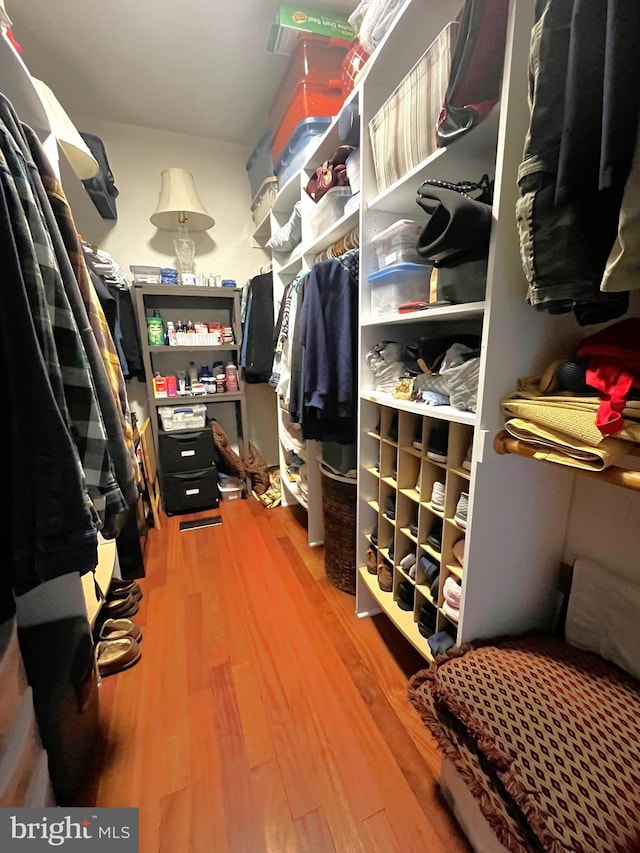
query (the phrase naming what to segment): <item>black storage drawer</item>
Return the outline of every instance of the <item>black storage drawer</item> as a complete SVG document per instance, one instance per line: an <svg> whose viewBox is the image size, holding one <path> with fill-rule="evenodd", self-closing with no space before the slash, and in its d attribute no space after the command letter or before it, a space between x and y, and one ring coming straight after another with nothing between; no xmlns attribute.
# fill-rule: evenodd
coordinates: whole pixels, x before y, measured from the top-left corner
<svg viewBox="0 0 640 853"><path fill-rule="evenodd" d="M159 451L161 471L165 474L181 472L189 472L207 468L216 463L218 457L210 427L205 429L170 432L159 432Z"/></svg>
<svg viewBox="0 0 640 853"><path fill-rule="evenodd" d="M196 471L167 474L162 475L162 494L164 509L167 515L181 514L203 510L217 508L219 504L218 476L216 467L213 465L208 468Z"/></svg>

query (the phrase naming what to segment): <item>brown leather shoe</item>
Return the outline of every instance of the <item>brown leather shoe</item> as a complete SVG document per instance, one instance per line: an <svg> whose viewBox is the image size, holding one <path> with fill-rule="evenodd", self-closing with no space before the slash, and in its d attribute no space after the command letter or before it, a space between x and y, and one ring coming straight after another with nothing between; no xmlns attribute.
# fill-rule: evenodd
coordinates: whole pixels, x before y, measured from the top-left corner
<svg viewBox="0 0 640 853"><path fill-rule="evenodd" d="M129 594L125 597L108 598L103 603L98 617L101 622L109 618L115 618L130 617L136 614L139 609L139 602L133 595Z"/></svg>
<svg viewBox="0 0 640 853"><path fill-rule="evenodd" d="M100 628L98 636L99 640L106 640L121 639L129 637L140 643L142 639L142 629L134 622L131 619L125 618L116 619L110 618L104 621Z"/></svg>
<svg viewBox="0 0 640 853"><path fill-rule="evenodd" d="M372 549L368 549L366 556L366 565L367 571L371 574L377 574L377 559L376 552Z"/></svg>
<svg viewBox="0 0 640 853"><path fill-rule="evenodd" d="M100 676L104 677L118 673L131 667L137 663L141 656L141 648L135 639L127 638L116 639L97 642L97 663Z"/></svg>
<svg viewBox="0 0 640 853"><path fill-rule="evenodd" d="M391 567L384 561L380 561L377 567L377 577L379 586L382 591L391 592L393 585L393 573Z"/></svg>

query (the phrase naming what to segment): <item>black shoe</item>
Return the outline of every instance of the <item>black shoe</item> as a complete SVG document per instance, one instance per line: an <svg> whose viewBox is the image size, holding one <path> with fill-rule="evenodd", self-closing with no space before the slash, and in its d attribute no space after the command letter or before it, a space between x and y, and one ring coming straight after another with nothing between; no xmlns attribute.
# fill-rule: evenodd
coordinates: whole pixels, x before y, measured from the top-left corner
<svg viewBox="0 0 640 853"><path fill-rule="evenodd" d="M438 552L441 552L442 546L442 542L443 520L438 517L434 517L429 530L426 541Z"/></svg>
<svg viewBox="0 0 640 853"><path fill-rule="evenodd" d="M397 442L398 438L398 414L393 414L391 422L387 434L387 438L392 441Z"/></svg>
<svg viewBox="0 0 640 853"><path fill-rule="evenodd" d="M427 457L433 461L442 463L446 463L447 459L449 424L447 421L442 421L432 427L429 434L427 448Z"/></svg>
<svg viewBox="0 0 640 853"><path fill-rule="evenodd" d="M395 520L396 506L396 499L394 494L389 495L385 502L385 516L391 520Z"/></svg>
<svg viewBox="0 0 640 853"><path fill-rule="evenodd" d="M413 610L414 604L415 589L412 583L408 581L403 581L398 585L397 594L397 604L402 610L409 611Z"/></svg>
<svg viewBox="0 0 640 853"><path fill-rule="evenodd" d="M438 576L440 571L438 564L431 559L428 555L422 554L419 559L418 563L418 567L424 574L424 578L420 579L420 583L424 583L430 586Z"/></svg>
<svg viewBox="0 0 640 853"><path fill-rule="evenodd" d="M378 543L378 525L376 524L371 532L370 536L370 540L371 544L377 547Z"/></svg>
<svg viewBox="0 0 640 853"><path fill-rule="evenodd" d="M420 607L418 619L418 628L420 633L423 637L427 638L434 634L436 629L437 615L437 610L430 602L426 602Z"/></svg>

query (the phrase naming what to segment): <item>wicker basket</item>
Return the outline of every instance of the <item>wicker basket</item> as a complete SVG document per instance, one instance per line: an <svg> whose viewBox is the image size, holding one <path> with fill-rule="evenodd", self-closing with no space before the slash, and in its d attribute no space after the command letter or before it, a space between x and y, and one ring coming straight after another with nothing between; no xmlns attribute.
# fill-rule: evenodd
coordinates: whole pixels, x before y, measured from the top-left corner
<svg viewBox="0 0 640 853"><path fill-rule="evenodd" d="M321 464L320 469L322 477L322 504L324 524L324 556L325 568L328 579L340 590L352 594L356 592L356 525L357 483L355 479L341 476L329 471Z"/></svg>

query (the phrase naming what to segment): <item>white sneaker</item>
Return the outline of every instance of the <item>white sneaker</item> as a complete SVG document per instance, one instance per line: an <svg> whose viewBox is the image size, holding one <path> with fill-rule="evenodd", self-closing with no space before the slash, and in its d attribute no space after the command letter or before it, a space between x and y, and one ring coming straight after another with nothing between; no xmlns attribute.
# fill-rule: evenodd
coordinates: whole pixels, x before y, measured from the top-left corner
<svg viewBox="0 0 640 853"><path fill-rule="evenodd" d="M468 493L462 492L459 498L454 515L454 519L458 525L464 529L466 529L467 524L468 502Z"/></svg>
<svg viewBox="0 0 640 853"><path fill-rule="evenodd" d="M430 502L432 507L438 511L444 511L445 501L445 483L438 481L434 482Z"/></svg>
<svg viewBox="0 0 640 853"><path fill-rule="evenodd" d="M421 471L420 469L416 483L414 488L417 493L420 494L421 490Z"/></svg>
<svg viewBox="0 0 640 853"><path fill-rule="evenodd" d="M462 467L471 472L473 442L471 442L468 447L464 461L462 463Z"/></svg>

